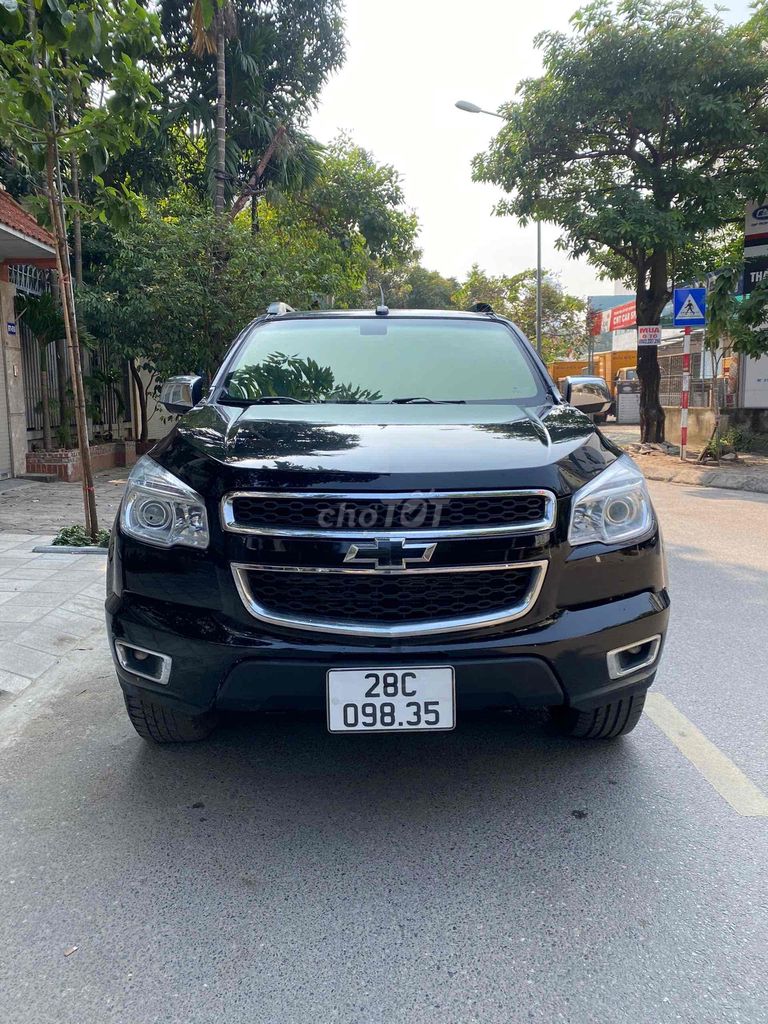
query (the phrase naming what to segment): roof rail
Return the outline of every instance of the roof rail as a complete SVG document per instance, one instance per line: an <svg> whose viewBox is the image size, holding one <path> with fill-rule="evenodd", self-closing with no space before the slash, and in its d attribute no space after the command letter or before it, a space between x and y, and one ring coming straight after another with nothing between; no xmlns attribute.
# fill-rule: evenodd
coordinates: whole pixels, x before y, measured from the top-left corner
<svg viewBox="0 0 768 1024"><path fill-rule="evenodd" d="M267 308L267 315L277 316L284 315L287 313L295 312L294 308L282 301L276 301L269 304Z"/></svg>

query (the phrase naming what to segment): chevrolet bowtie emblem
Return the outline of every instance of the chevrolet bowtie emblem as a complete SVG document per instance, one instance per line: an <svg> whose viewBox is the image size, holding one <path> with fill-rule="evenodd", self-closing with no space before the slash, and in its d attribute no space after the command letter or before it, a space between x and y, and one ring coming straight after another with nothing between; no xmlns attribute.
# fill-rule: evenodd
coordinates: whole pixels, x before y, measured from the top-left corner
<svg viewBox="0 0 768 1024"><path fill-rule="evenodd" d="M405 570L408 566L430 562L436 547L436 543L408 542L401 538L377 538L371 541L350 545L344 559L344 564L364 565L371 566L378 571L396 571Z"/></svg>

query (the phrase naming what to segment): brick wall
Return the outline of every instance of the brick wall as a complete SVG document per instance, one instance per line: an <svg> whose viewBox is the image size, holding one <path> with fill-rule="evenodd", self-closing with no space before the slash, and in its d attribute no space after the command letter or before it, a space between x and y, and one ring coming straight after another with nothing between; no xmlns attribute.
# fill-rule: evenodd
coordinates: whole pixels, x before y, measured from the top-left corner
<svg viewBox="0 0 768 1024"><path fill-rule="evenodd" d="M82 481L81 459L77 449L59 449L48 451L36 451L26 452L26 473L54 474L60 480L66 482ZM136 447L134 442L116 442L91 446L90 450L93 471L130 466L136 461Z"/></svg>

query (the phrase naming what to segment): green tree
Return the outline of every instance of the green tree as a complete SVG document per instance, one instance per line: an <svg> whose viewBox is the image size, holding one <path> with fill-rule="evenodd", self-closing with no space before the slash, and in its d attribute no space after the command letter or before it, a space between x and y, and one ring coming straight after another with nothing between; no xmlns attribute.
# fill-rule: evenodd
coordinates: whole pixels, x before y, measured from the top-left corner
<svg viewBox="0 0 768 1024"><path fill-rule="evenodd" d="M85 286L77 295L88 331L127 359L139 398L139 440L148 437L147 400L160 381L175 373L198 372L211 375L221 360L226 345L274 299L285 299L304 309L317 304L319 296L354 294L362 285L369 260L361 237L344 247L312 223L282 224L277 210L265 203L259 235L253 236L244 222L230 223L194 207L184 207L179 202L166 204L174 213L153 208L128 230L115 231L104 227L92 228L86 250L92 256L85 266ZM228 260L219 265L216 257L224 247Z"/></svg>
<svg viewBox="0 0 768 1024"><path fill-rule="evenodd" d="M529 339L535 337L536 317L536 269L529 269L512 276L490 277L475 264L471 269L467 278L452 296L455 307L466 309L475 302L488 302L496 313L513 321ZM569 351L582 349L586 341L586 302L565 292L553 276L544 271L542 282L542 358L546 362L565 356Z"/></svg>
<svg viewBox="0 0 768 1024"><path fill-rule="evenodd" d="M564 231L559 245L575 256L584 256L605 275L631 276L637 299L638 325L656 324L673 286L693 279L701 269L697 251L710 232L741 218L746 200L768 193L768 54L755 20L732 29L697 0L595 0L571 18L572 33L544 32L535 42L543 54L544 75L521 83L518 98L500 108L506 121L488 152L475 158L475 179L498 183L511 196L497 208L525 221L534 216L559 224ZM641 432L646 442L664 439L664 417L659 401L659 370L655 348L642 346L637 354L641 386Z"/></svg>
<svg viewBox="0 0 768 1024"><path fill-rule="evenodd" d="M708 294L706 342L712 350L731 348L736 352L754 358L768 353L768 280L764 280L747 296L736 295L743 266L740 264L723 269L718 275Z"/></svg>
<svg viewBox="0 0 768 1024"><path fill-rule="evenodd" d="M326 303L344 306L365 306L378 303L382 287L387 302L394 307L405 306L409 289L407 276L417 255L416 242L419 227L417 217L406 206L400 175L392 165L378 164L373 155L355 144L345 136L339 136L323 155L319 173L302 189L274 197L274 209L279 226L289 234L295 225L303 230L310 226L351 254L359 253L361 244L365 265L364 282L353 291L344 293L325 293L318 287Z"/></svg>
<svg viewBox="0 0 768 1024"><path fill-rule="evenodd" d="M111 153L125 152L149 126L154 92L140 59L153 49L160 25L156 17L135 0L74 0L35 0L27 4L24 17L16 0L2 0L0 7L0 129L5 145L35 174L44 174L44 191L56 244L61 300L69 356L79 448L82 463L85 528L95 538L98 529L88 437L85 396L66 227L66 195L63 187L61 156L92 170L105 164ZM133 197L127 184L106 188L102 179L93 175L98 188L94 203L102 220L124 215L126 204ZM104 102L95 98L97 81L106 85ZM70 123L73 103L80 109L77 124Z"/></svg>
<svg viewBox="0 0 768 1024"><path fill-rule="evenodd" d="M384 268L409 266L416 254L415 242L418 231L418 219L406 208L400 173L391 165L378 163L370 152L356 145L347 136L340 136L330 146L324 156L321 171L311 188L295 199L296 212L300 219L310 219L345 245L354 237L363 237L369 255Z"/></svg>
<svg viewBox="0 0 768 1024"><path fill-rule="evenodd" d="M453 278L446 278L438 272L429 270L417 264L409 269L405 278L405 284L408 290L404 302L405 308L424 309L447 309L453 307L453 295L459 290L459 282Z"/></svg>

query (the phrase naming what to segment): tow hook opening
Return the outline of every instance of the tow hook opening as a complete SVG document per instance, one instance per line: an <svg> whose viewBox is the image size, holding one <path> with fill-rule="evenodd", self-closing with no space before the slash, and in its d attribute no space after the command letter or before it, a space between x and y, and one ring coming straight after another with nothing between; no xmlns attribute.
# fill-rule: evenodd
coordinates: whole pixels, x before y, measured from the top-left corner
<svg viewBox="0 0 768 1024"><path fill-rule="evenodd" d="M613 679L624 677L642 669L652 666L657 659L661 643L661 635L655 635L639 642L609 651L607 655L607 663L609 676Z"/></svg>
<svg viewBox="0 0 768 1024"><path fill-rule="evenodd" d="M135 675L145 678L162 685L167 685L170 675L172 660L170 656L133 645L121 640L115 640L115 650L120 666Z"/></svg>

